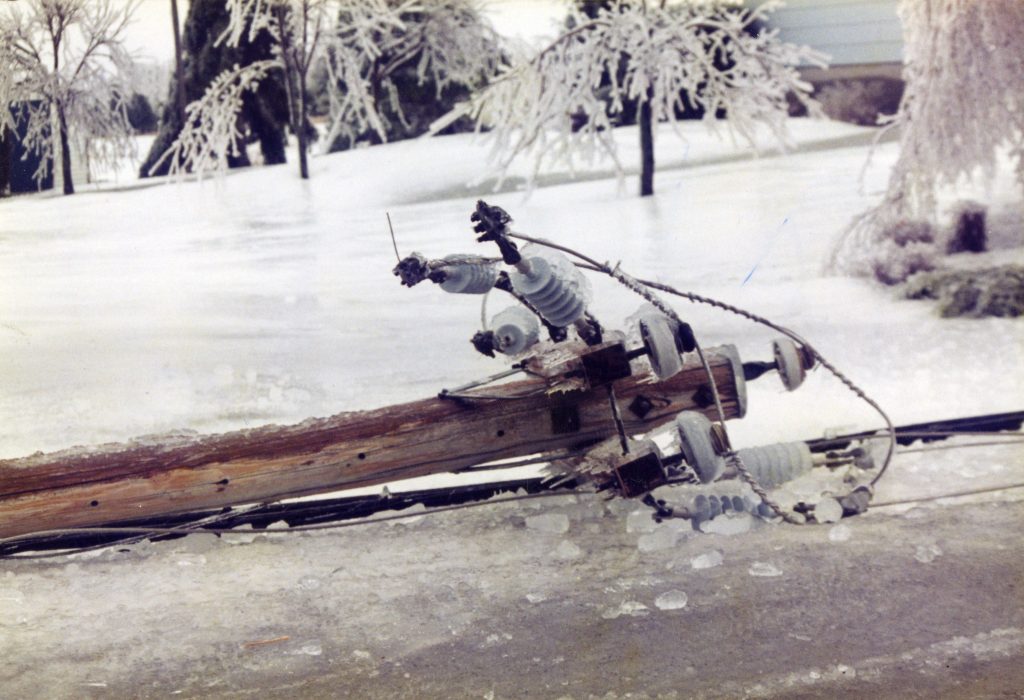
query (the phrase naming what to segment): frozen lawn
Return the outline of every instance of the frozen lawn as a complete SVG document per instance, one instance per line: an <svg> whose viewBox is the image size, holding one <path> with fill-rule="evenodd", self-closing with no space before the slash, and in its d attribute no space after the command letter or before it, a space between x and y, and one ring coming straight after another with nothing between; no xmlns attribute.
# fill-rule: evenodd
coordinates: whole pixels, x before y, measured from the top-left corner
<svg viewBox="0 0 1024 700"><path fill-rule="evenodd" d="M217 431L372 407L427 396L504 367L475 353L467 341L478 327L479 298L449 296L428 284L405 290L389 272L395 261L384 217L390 211L401 253L478 252L467 218L478 195L509 210L519 230L559 241L643 275L743 306L800 332L902 422L1022 409L1024 332L1020 320L939 320L928 303L906 301L866 282L820 274L832 238L882 189L895 147L882 145L860 191L858 176L866 158L862 129L799 120L793 129L805 152L737 161L733 146L693 133L686 147L668 135L660 141L657 197L641 200L593 167L590 181L495 194L465 183L485 177L484 150L465 136L384 146L313 160L313 181L299 182L292 165L243 172L207 182L2 201L0 214L0 458L174 430ZM626 527L633 504L547 501L427 518L421 523L231 545L201 536L53 563L6 563L0 577L0 684L11 697L240 697L257 691L267 697L517 697L585 697L634 691L667 697L799 694L854 698L889 688L893 697L937 697L962 681L997 693L999 678L1020 679L1024 623L1015 584L1024 575L1020 505L1011 492L979 503L881 511L831 528L762 527L740 536L637 532ZM737 446L820 435L827 428L874 427L878 419L820 371L792 395L772 375L750 384L750 415L730 429ZM1024 480L1021 450L1015 446L906 455L894 464L879 496L891 498ZM706 345L735 341L744 359L769 359L771 333L711 309L677 305ZM639 303L611 282L595 280L596 316L614 327ZM1020 233L1001 237L1000 259L1021 257ZM552 514L570 527L556 534L529 526ZM689 563L714 549L716 565L698 569ZM1009 201L1012 190L1001 180L993 196Z"/></svg>
<svg viewBox="0 0 1024 700"><path fill-rule="evenodd" d="M870 201L857 186L866 148L857 147L661 171L656 199L634 198L635 181L600 180L490 196L479 188L454 199L426 200L432 193L464 191L466 182L486 175L485 150L467 136L393 144L313 160L313 181L302 183L288 166L240 172L221 180L58 198L29 197L0 203L0 379L0 458L180 429L209 432L371 407L421 397L497 370L500 364L473 353L467 341L478 326L479 298L447 296L435 288L404 289L390 273L394 260L384 215L391 212L401 253L478 252L467 218L478 195L510 210L518 229L577 247L597 258L620 261L627 270L739 304L791 326L820 347L903 421L1014 408L1024 383L1017 356L1021 325L1007 321L937 321L927 304L897 301L887 292L859 281L822 277L819 271L830 242L850 217ZM815 376L806 390L790 397L768 380L753 385L752 417L734 430L753 439L808 436L831 426L872 423L873 418L834 383ZM770 336L745 322L708 309L680 307L706 343L737 342L746 359L767 359ZM687 150L666 130L658 160L667 164L729 156L739 150L691 126ZM596 310L607 326L617 326L639 303L613 284L597 281ZM805 144L862 136L864 130L839 124L794 121L794 137ZM893 147L883 146L864 185L869 194L881 188Z"/></svg>

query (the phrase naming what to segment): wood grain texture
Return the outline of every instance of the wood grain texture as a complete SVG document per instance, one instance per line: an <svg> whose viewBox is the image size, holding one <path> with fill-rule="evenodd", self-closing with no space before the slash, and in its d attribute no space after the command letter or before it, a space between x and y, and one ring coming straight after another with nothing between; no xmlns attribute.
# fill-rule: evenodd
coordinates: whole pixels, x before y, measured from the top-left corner
<svg viewBox="0 0 1024 700"><path fill-rule="evenodd" d="M498 459L511 458L589 445L616 434L604 389L558 395L546 394L542 380L531 379L476 391L480 394L526 398L457 400L432 398L373 410L313 419L291 426L270 426L216 435L195 437L168 436L167 440L116 444L0 461L0 537L57 528L94 525L222 506L261 502L395 481L407 478L452 471ZM636 376L615 383L627 430L632 433L647 432L671 420L678 412L699 407L694 397L708 382L699 363L691 361L674 377L657 384ZM736 364L720 349L707 352L728 418L740 417ZM641 418L626 408L638 394L650 399L655 407ZM578 415L578 428L570 431L553 421L552 410Z"/></svg>

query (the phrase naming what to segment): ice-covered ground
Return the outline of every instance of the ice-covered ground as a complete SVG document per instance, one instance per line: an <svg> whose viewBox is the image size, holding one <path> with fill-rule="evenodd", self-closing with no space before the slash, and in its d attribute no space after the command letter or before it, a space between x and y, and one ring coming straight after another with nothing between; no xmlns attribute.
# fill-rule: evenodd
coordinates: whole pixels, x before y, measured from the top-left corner
<svg viewBox="0 0 1024 700"><path fill-rule="evenodd" d="M486 148L465 136L382 146L313 160L313 180L301 183L290 165L235 173L222 180L57 198L25 197L0 203L0 458L184 428L207 432L323 415L412 399L496 371L498 364L474 353L467 342L478 326L479 298L445 295L435 288L404 289L389 272L395 262L384 214L390 211L401 253L477 252L468 218L480 188L458 198L431 199L487 175ZM883 184L893 146L882 147L860 193L858 178L867 150L857 147L661 171L657 179L658 197L644 200L633 196L635 181L604 180L488 196L513 214L518 229L577 247L597 258L620 261L626 270L736 303L799 330L903 421L1013 408L1024 384L1017 354L1022 332L1013 321L938 321L927 304L894 301L888 292L858 281L819 275L831 239ZM735 429L755 439L808 436L826 427L873 423L873 418L834 383L815 375L806 390L790 396L767 380L753 385L752 418ZM742 320L685 304L680 309L707 343L737 342L746 359L767 359L770 336ZM616 326L639 302L614 285L596 280L596 311L607 325ZM796 139L808 143L852 137L863 131L846 125L794 121ZM736 147L693 131L685 148L698 161L736 153ZM684 146L666 134L658 158L666 166L685 162Z"/></svg>
<svg viewBox="0 0 1024 700"><path fill-rule="evenodd" d="M388 145L312 160L313 180L299 182L291 165L234 173L224 179L57 197L35 196L0 202L0 458L182 429L211 432L374 407L426 396L500 369L466 342L478 326L479 298L449 296L429 285L405 290L389 272L395 262L384 214L390 212L401 253L477 252L467 219L478 195L509 210L519 231L558 240L635 273L740 305L799 331L901 422L1022 409L1024 332L1019 320L939 320L928 303L903 301L865 281L823 276L820 271L831 242L852 216L877 199L896 149L882 144L861 186L867 134L855 127L798 120L793 125L799 153L738 161L736 146L692 130L685 144L667 132L659 141L657 197L641 200L597 163L584 183L551 172L528 198L515 186L487 195L485 148L466 135ZM5 563L0 579L0 682L13 696L241 696L262 688L272 696L517 697L517 676L539 697L603 695L599 690L675 695L718 694L831 694L851 677L884 679L944 664L961 671L965 653L981 667L1020 657L1024 636L1018 592L1000 580L1020 580L1022 517L1014 495L972 505L928 507L897 517L880 514L829 531L767 527L735 537L646 528L628 505L539 503L430 518L424 527L397 526L232 545L202 536L56 563ZM878 419L820 370L796 393L786 394L771 375L750 385L750 415L730 429L737 446L820 435L827 428L874 427ZM885 499L1024 480L1021 449L1013 445L901 456L882 485ZM678 304L705 344L735 342L745 359L769 359L771 333L711 309ZM639 301L611 283L595 280L595 315L614 327ZM972 610L935 612L930 626L913 615L935 590L947 606L982 588L989 599ZM999 232L1000 259L1021 258L1020 230ZM871 627L880 608L904 626L905 637ZM664 677L648 677L662 645L673 645ZM991 200L1016 202L1007 178L992 185ZM715 638L735 664L716 660ZM585 679L616 675L604 686ZM622 129L627 150L636 135Z"/></svg>

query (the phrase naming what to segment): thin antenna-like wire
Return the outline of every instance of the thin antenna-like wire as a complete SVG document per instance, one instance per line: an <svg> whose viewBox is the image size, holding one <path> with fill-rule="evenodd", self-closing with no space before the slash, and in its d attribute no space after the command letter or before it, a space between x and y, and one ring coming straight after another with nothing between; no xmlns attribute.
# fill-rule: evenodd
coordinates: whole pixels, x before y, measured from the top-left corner
<svg viewBox="0 0 1024 700"><path fill-rule="evenodd" d="M401 257L398 251L397 244L394 231L389 212L386 212L387 220L395 254L398 262L401 262Z"/></svg>

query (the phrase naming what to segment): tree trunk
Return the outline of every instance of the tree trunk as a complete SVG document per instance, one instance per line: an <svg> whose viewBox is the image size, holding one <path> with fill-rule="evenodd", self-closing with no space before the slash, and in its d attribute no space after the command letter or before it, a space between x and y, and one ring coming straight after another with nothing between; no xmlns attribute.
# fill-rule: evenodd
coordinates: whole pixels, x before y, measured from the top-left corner
<svg viewBox="0 0 1024 700"><path fill-rule="evenodd" d="M640 130L641 165L640 188L640 196L652 196L654 192L653 184L655 163L654 158L653 113L650 102L650 95L640 103L638 119Z"/></svg>
<svg viewBox="0 0 1024 700"><path fill-rule="evenodd" d="M12 194L13 156L13 143L15 136L14 132L4 125L0 125L0 197L5 197Z"/></svg>
<svg viewBox="0 0 1024 700"><path fill-rule="evenodd" d="M307 114L307 109L305 99L305 77L292 53L293 47L287 28L287 10L282 4L276 8L276 16L280 38L280 49L282 61L284 65L285 84L289 108L289 116L292 130L298 140L300 178L309 179L306 151L307 147L305 129Z"/></svg>
<svg viewBox="0 0 1024 700"><path fill-rule="evenodd" d="M184 126L185 122L186 104L185 100L183 71L180 27L177 0L171 0L171 5L173 28L175 59L175 103L180 123Z"/></svg>
<svg viewBox="0 0 1024 700"><path fill-rule="evenodd" d="M308 122L308 109L306 97L306 77L304 72L300 70L298 77L298 115L297 133L299 153L299 159L300 177L303 179L309 179L307 152L306 126Z"/></svg>
<svg viewBox="0 0 1024 700"><path fill-rule="evenodd" d="M57 108L58 125L61 153L61 169L63 184L63 193L66 195L74 194L74 187L72 178L71 157L69 142L67 122L63 107L58 103Z"/></svg>

